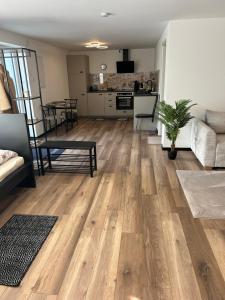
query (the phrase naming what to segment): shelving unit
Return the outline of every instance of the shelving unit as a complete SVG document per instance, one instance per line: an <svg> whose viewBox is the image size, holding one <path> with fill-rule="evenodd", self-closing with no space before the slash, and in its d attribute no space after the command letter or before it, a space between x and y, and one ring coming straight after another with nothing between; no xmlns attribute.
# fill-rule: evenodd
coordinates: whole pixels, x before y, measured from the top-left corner
<svg viewBox="0 0 225 300"><path fill-rule="evenodd" d="M0 61L5 70L7 91L10 97L11 104L15 101L19 113L24 113L26 117L32 151L34 167L40 176L41 173L41 164L38 150L38 146L42 141L46 141L47 139L45 124L41 107L42 105L42 98L38 64L36 51L25 48L2 48L0 51ZM13 91L10 91L10 81L14 83Z"/></svg>

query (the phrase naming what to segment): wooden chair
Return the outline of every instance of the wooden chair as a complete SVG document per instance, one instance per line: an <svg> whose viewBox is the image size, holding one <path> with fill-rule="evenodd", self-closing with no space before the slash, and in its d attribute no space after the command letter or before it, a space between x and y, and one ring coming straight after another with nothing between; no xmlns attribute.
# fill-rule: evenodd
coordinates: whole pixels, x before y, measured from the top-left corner
<svg viewBox="0 0 225 300"><path fill-rule="evenodd" d="M73 128L73 124L75 121L78 125L78 117L77 104L78 100L76 99L64 99L65 103L66 101L65 110L61 113L63 116L65 120L66 118L67 124L68 127L68 123L71 123Z"/></svg>
<svg viewBox="0 0 225 300"><path fill-rule="evenodd" d="M55 107L47 106L42 106L43 115L46 129L49 130L55 129L57 136L57 128L58 124L57 120L56 109L53 108Z"/></svg>

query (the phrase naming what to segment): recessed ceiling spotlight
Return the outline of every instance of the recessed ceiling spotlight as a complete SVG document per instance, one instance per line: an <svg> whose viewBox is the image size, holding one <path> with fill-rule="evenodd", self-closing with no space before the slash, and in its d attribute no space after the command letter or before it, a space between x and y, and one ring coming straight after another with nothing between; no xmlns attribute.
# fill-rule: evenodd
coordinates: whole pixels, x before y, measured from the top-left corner
<svg viewBox="0 0 225 300"><path fill-rule="evenodd" d="M101 14L101 17L108 17L112 15L112 13L106 12L101 12L100 16Z"/></svg>

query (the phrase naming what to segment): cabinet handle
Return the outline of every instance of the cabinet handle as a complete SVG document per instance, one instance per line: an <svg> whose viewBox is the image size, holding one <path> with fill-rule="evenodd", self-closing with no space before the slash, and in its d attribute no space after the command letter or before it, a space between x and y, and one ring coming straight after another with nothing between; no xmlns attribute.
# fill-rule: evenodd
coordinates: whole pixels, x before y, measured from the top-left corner
<svg viewBox="0 0 225 300"><path fill-rule="evenodd" d="M108 99L109 102L112 102L112 100Z"/></svg>
<svg viewBox="0 0 225 300"><path fill-rule="evenodd" d="M81 74L83 74L83 71L80 71Z"/></svg>
<svg viewBox="0 0 225 300"><path fill-rule="evenodd" d="M98 94L101 95L103 94Z"/></svg>
<svg viewBox="0 0 225 300"><path fill-rule="evenodd" d="M87 94L83 93L80 95L84 96Z"/></svg>
<svg viewBox="0 0 225 300"><path fill-rule="evenodd" d="M112 107L112 105L109 105L109 107Z"/></svg>

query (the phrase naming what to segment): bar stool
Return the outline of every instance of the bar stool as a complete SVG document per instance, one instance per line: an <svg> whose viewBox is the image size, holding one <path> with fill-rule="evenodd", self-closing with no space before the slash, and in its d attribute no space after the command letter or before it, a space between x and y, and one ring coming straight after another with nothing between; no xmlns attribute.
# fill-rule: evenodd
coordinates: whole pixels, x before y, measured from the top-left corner
<svg viewBox="0 0 225 300"><path fill-rule="evenodd" d="M158 94L155 99L155 100L152 113L151 114L139 113L141 114L136 114L135 117L137 120L136 125L136 129L140 129L141 128L142 120L145 119L152 119L152 123L153 123L155 118L155 114L158 98Z"/></svg>

